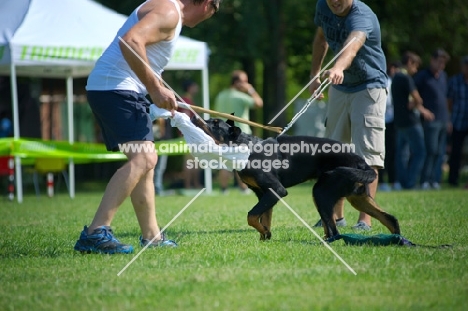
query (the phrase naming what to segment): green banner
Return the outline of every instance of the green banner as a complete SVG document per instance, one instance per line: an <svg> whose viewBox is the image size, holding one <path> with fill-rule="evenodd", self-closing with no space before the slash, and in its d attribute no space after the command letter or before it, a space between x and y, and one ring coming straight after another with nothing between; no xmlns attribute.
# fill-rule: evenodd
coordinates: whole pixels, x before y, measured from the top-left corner
<svg viewBox="0 0 468 311"><path fill-rule="evenodd" d="M20 157L24 159L51 158L71 159L78 164L83 163L117 161L126 160L125 155L121 152L108 152L104 144L87 143L77 142L71 144L66 141L49 141L30 139L26 139L0 138L0 156L4 156L8 155ZM186 153L185 142L179 138L171 140L155 142L155 151L161 155L178 155Z"/></svg>
<svg viewBox="0 0 468 311"><path fill-rule="evenodd" d="M83 47L61 46L26 46L26 45L21 48L20 60L31 60L29 61L38 60L49 60L53 61L58 60L71 60L92 61L96 61L103 52L103 47Z"/></svg>

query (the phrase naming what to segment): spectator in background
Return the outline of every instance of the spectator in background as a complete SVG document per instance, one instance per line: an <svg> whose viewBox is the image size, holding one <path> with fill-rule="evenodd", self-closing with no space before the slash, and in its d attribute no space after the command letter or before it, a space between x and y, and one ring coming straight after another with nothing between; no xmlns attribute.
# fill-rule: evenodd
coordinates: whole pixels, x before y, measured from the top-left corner
<svg viewBox="0 0 468 311"><path fill-rule="evenodd" d="M448 85L448 96L447 94L448 107L451 113L451 125L449 129L451 133L451 152L449 162L449 176L448 181L451 186L458 186L459 174L463 149L464 141L468 134L468 55L462 58L461 67L461 72L450 79Z"/></svg>
<svg viewBox="0 0 468 311"><path fill-rule="evenodd" d="M414 53L410 52L405 52L402 57L402 68L394 75L391 87L391 91L394 107L394 122L397 141L395 158L396 174L397 182L395 186L397 188L411 189L415 187L419 178L424 163L425 155L424 133L420 119L420 114L424 119L431 120L434 118L433 114L423 106L423 102L419 94L413 79L412 75L416 73L421 61L420 57Z"/></svg>
<svg viewBox="0 0 468 311"><path fill-rule="evenodd" d="M426 190L431 189L439 189L441 180L443 159L445 153L448 122L447 91L447 86L448 80L446 72L444 71L446 64L450 58L447 52L442 49L437 49L431 56L429 67L418 72L414 77L415 84L426 108L434 114L434 120L424 119L423 124L426 155L423 168L421 175L421 189Z"/></svg>
<svg viewBox="0 0 468 311"><path fill-rule="evenodd" d="M183 95L182 96L182 100L186 103L190 105L195 105L194 98L199 91L199 87L197 83L192 80L184 80L182 84ZM183 112L185 113L191 118L192 118L194 114L191 110L180 107L177 109L179 112Z"/></svg>
<svg viewBox="0 0 468 311"><path fill-rule="evenodd" d="M12 136L13 132L13 128L11 112L11 87L9 77L4 76L0 76L0 138L8 137Z"/></svg>
<svg viewBox="0 0 468 311"><path fill-rule="evenodd" d="M184 157L183 169L184 187L186 189L197 189L201 188L200 179L200 174L201 170L197 168L193 168L189 169L187 163L190 160L194 160L194 157L190 154L185 154ZM197 83L191 80L185 80L182 85L183 90L183 94L182 98L184 102L190 105L195 105L194 100L195 95L199 92L199 87ZM186 113L191 119L194 116L193 111L179 107L177 111Z"/></svg>
<svg viewBox="0 0 468 311"><path fill-rule="evenodd" d="M239 70L235 70L231 76L231 83L230 87L220 92L215 99L215 110L220 112L229 113L234 113L234 115L247 120L250 120L250 109L259 108L263 108L263 100L252 85L248 81L248 77L245 71ZM221 190L224 194L227 190L231 173L226 170L219 170L219 179ZM236 124L245 134L251 134L252 132L251 128L246 124L236 122ZM249 189L247 187L240 179L236 172L234 174L242 192L249 193Z"/></svg>
<svg viewBox="0 0 468 311"><path fill-rule="evenodd" d="M13 125L10 119L7 117L7 113L1 112L0 115L0 138L3 138L12 136L13 132Z"/></svg>
<svg viewBox="0 0 468 311"><path fill-rule="evenodd" d="M379 190L384 191L390 191L391 189L390 185L394 185L395 181L395 152L396 138L394 124L394 111L393 100L391 95L391 91L392 79L395 74L401 66L400 62L393 62L389 64L387 71L388 75L387 86L387 92L388 94L386 103L385 118L385 153L384 168L379 171ZM387 183L384 179L385 175L387 176Z"/></svg>

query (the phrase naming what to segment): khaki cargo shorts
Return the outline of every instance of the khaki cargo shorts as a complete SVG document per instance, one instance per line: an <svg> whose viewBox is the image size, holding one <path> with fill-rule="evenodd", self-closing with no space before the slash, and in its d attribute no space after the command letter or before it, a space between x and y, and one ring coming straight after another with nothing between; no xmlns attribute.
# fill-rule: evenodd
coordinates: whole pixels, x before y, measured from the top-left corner
<svg viewBox="0 0 468 311"><path fill-rule="evenodd" d="M329 97L326 121L325 137L337 140L344 143L352 143L355 147L355 153L363 157L368 165L380 168L384 168L385 150L385 121L384 117L386 106L387 93L385 88L366 89L355 93L347 93L339 91L332 87L329 90Z"/></svg>

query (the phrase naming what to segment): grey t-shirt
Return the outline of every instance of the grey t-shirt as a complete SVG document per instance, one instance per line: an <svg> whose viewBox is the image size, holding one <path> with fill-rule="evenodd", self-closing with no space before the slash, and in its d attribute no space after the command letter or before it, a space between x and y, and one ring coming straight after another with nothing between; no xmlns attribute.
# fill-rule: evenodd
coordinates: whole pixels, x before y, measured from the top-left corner
<svg viewBox="0 0 468 311"><path fill-rule="evenodd" d="M354 0L350 11L346 17L340 17L334 14L329 8L325 0L319 0L316 5L315 24L323 29L328 44L331 50L336 54L344 47L344 43L352 31L363 31L366 35L366 40L364 45L358 52L350 67L344 71L344 79L343 84L333 86L342 92L353 93L369 88L385 88L387 79L386 68L386 60L381 45L381 35L379 22L373 11L365 4L358 0Z"/></svg>

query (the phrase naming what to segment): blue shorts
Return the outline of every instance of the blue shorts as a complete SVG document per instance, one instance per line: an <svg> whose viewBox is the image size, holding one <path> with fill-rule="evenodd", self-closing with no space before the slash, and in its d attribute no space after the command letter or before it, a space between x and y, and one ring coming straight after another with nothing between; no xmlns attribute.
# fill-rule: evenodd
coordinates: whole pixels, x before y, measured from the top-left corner
<svg viewBox="0 0 468 311"><path fill-rule="evenodd" d="M149 108L150 103L144 96L133 91L116 90L110 91L87 91L87 96L90 106L98 124L102 130L102 134L107 150L112 151L119 151L119 145L131 141L154 141L152 126L152 122L147 112Z"/></svg>

